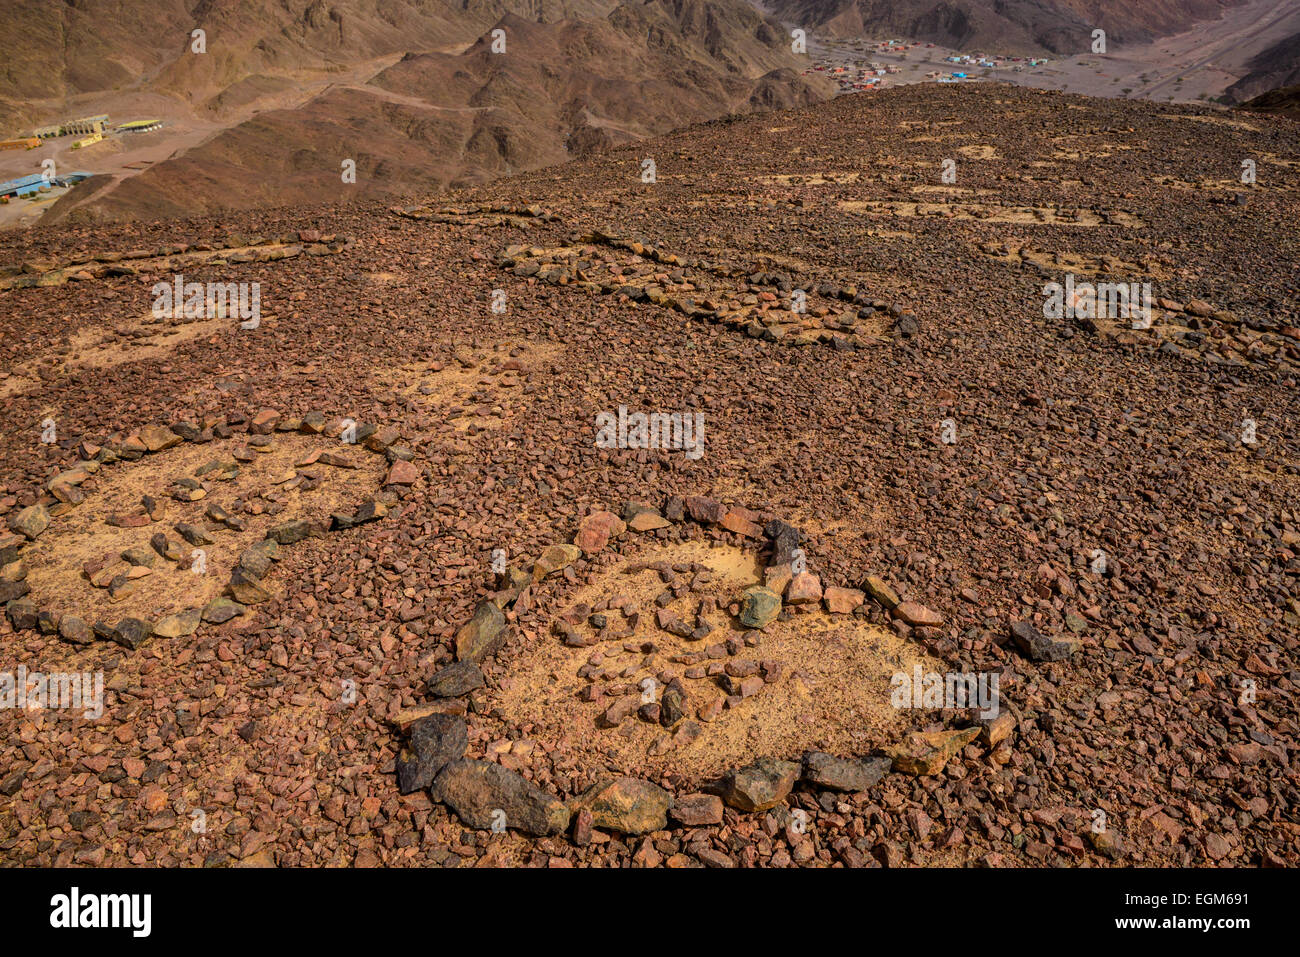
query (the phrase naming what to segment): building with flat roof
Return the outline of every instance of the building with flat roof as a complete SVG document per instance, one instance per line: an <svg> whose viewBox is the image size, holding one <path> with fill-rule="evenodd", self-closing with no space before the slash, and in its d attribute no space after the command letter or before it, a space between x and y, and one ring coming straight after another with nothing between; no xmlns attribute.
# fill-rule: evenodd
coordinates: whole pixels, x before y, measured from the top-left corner
<svg viewBox="0 0 1300 957"><path fill-rule="evenodd" d="M0 184L0 197L10 198L30 195L38 192L43 187L50 186L71 187L95 174L83 171L74 171L54 176L47 182L42 174L32 174Z"/></svg>
<svg viewBox="0 0 1300 957"><path fill-rule="evenodd" d="M29 195L36 192L43 186L49 185L42 174L32 174L0 184L0 196L12 197Z"/></svg>
<svg viewBox="0 0 1300 957"><path fill-rule="evenodd" d="M61 130L62 135L84 136L103 132L108 122L108 115L103 114L95 116L72 120L62 125Z"/></svg>
<svg viewBox="0 0 1300 957"><path fill-rule="evenodd" d="M68 121L61 124L50 125L41 127L34 130L32 135L38 138L45 139L63 136L84 136L107 131L109 117L106 113L94 116L85 117Z"/></svg>

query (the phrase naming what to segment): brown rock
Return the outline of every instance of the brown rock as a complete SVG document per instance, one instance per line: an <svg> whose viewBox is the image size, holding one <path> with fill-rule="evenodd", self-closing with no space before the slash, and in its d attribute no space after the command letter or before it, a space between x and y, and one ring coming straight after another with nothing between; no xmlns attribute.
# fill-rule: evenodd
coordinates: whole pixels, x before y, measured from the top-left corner
<svg viewBox="0 0 1300 957"><path fill-rule="evenodd" d="M893 613L896 617L913 626L926 626L933 627L943 624L943 619L941 615L918 603L909 601L900 603L893 609Z"/></svg>
<svg viewBox="0 0 1300 957"><path fill-rule="evenodd" d="M385 480L385 484L409 486L414 484L419 479L419 470L413 463L399 459L392 463Z"/></svg>
<svg viewBox="0 0 1300 957"><path fill-rule="evenodd" d="M672 522L655 513L647 511L638 513L627 522L627 526L635 532L647 532L670 526Z"/></svg>
<svg viewBox="0 0 1300 957"><path fill-rule="evenodd" d="M828 612L835 614L850 614L865 602L865 594L861 590L832 586L827 586L824 592L823 598Z"/></svg>
<svg viewBox="0 0 1300 957"><path fill-rule="evenodd" d="M917 776L939 774L951 758L979 735L981 728L975 727L959 730L932 732L913 732L900 744L886 750L893 761L893 770Z"/></svg>
<svg viewBox="0 0 1300 957"><path fill-rule="evenodd" d="M718 824L722 822L724 808L723 801L717 796L708 794L696 793L677 798L669 810L669 816L678 823L687 827L698 827Z"/></svg>
<svg viewBox="0 0 1300 957"><path fill-rule="evenodd" d="M870 576L865 579L863 586L866 593L888 610L892 610L900 604L900 599L893 589L880 578L875 576Z"/></svg>
<svg viewBox="0 0 1300 957"><path fill-rule="evenodd" d="M785 598L786 602L792 604L814 603L821 600L823 591L820 577L810 572L803 572L793 576L786 589Z"/></svg>
<svg viewBox="0 0 1300 957"><path fill-rule="evenodd" d="M762 758L755 762L731 772L725 779L723 798L728 805L745 812L755 812L767 810L782 802L792 789L799 776L800 766L794 763L768 758Z"/></svg>

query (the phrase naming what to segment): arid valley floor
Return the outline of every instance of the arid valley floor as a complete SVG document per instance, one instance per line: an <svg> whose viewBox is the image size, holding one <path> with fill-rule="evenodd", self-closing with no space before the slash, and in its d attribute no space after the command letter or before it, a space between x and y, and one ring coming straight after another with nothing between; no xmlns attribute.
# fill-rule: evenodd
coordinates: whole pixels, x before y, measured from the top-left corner
<svg viewBox="0 0 1300 957"><path fill-rule="evenodd" d="M41 672L104 672L103 716L31 708L0 710L0 861L17 864L531 866L1296 866L1299 856L1300 309L1300 124L1196 105L1160 105L983 84L894 90L700 126L421 203L284 209L157 224L67 225L0 236L0 492L4 664ZM890 675L913 668L997 675L1007 718L983 723L964 709L891 708ZM1044 316L1044 285L1077 280L1150 283L1158 300L1151 326ZM154 320L152 287L181 272L187 282L259 282L262 322ZM597 446L597 417L620 410L700 416L703 453ZM745 588L780 578L795 543L806 563L775 618L747 628ZM190 547L205 548L206 573L194 575Z"/></svg>

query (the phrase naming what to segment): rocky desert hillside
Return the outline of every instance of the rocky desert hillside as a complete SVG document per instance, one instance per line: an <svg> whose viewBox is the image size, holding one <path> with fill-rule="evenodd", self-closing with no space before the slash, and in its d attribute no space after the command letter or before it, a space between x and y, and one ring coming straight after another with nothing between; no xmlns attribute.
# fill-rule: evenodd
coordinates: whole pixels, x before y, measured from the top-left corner
<svg viewBox="0 0 1300 957"><path fill-rule="evenodd" d="M706 123L419 202L287 207L155 222L59 226L0 237L0 502L6 656L39 673L104 673L103 714L54 709L0 711L0 856L17 864L778 867L1296 865L1300 608L1297 230L1300 125L1284 118L987 86L903 89ZM1051 284L1150 284L1149 323L1049 310ZM997 678L992 711L891 694L912 673ZM179 275L225 298L188 316L157 309ZM257 322L235 310L229 284L260 284ZM392 68L391 91L436 65L417 58ZM657 416L658 445L636 439L635 415Z"/></svg>

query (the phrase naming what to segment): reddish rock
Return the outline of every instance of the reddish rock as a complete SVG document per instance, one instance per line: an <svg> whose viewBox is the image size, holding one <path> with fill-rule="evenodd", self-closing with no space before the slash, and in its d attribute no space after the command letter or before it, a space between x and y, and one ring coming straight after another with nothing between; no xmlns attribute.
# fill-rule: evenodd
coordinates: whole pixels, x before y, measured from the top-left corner
<svg viewBox="0 0 1300 957"><path fill-rule="evenodd" d="M893 610L894 615L909 625L916 626L927 626L931 627L940 625L944 622L942 616L917 602L900 602Z"/></svg>
<svg viewBox="0 0 1300 957"><path fill-rule="evenodd" d="M686 496L685 501L685 509L692 519L698 522L710 524L715 524L721 521L727 512L726 506L714 499L702 496Z"/></svg>
<svg viewBox="0 0 1300 957"><path fill-rule="evenodd" d="M419 477L419 472L416 466L410 462L403 460L397 460L392 463L385 480L385 484L409 486L415 483Z"/></svg>
<svg viewBox="0 0 1300 957"><path fill-rule="evenodd" d="M257 413L249 424L248 431L253 434L269 434L274 431L276 425L280 418L280 414L275 410L264 408Z"/></svg>
<svg viewBox="0 0 1300 957"><path fill-rule="evenodd" d="M834 614L850 614L864 603L865 595L861 590L832 586L827 586L823 596L827 611Z"/></svg>
<svg viewBox="0 0 1300 957"><path fill-rule="evenodd" d="M649 511L637 513L627 523L628 528L637 532L647 532L670 526L674 523L659 515Z"/></svg>
<svg viewBox="0 0 1300 957"><path fill-rule="evenodd" d="M788 604L801 604L817 602L821 600L823 592L821 581L818 576L810 572L804 572L793 576L786 589L785 600Z"/></svg>
<svg viewBox="0 0 1300 957"><path fill-rule="evenodd" d="M732 508L725 512L718 524L723 528L737 534L751 538L758 539L763 536L763 527L748 519L743 510Z"/></svg>
<svg viewBox="0 0 1300 957"><path fill-rule="evenodd" d="M678 823L687 827L698 827L722 823L724 807L722 800L716 795L697 793L678 797L669 811L669 816Z"/></svg>
<svg viewBox="0 0 1300 957"><path fill-rule="evenodd" d="M616 538L625 532L627 525L619 517L608 511L599 511L586 516L581 522L573 542L587 555L594 554L604 549L611 538Z"/></svg>

